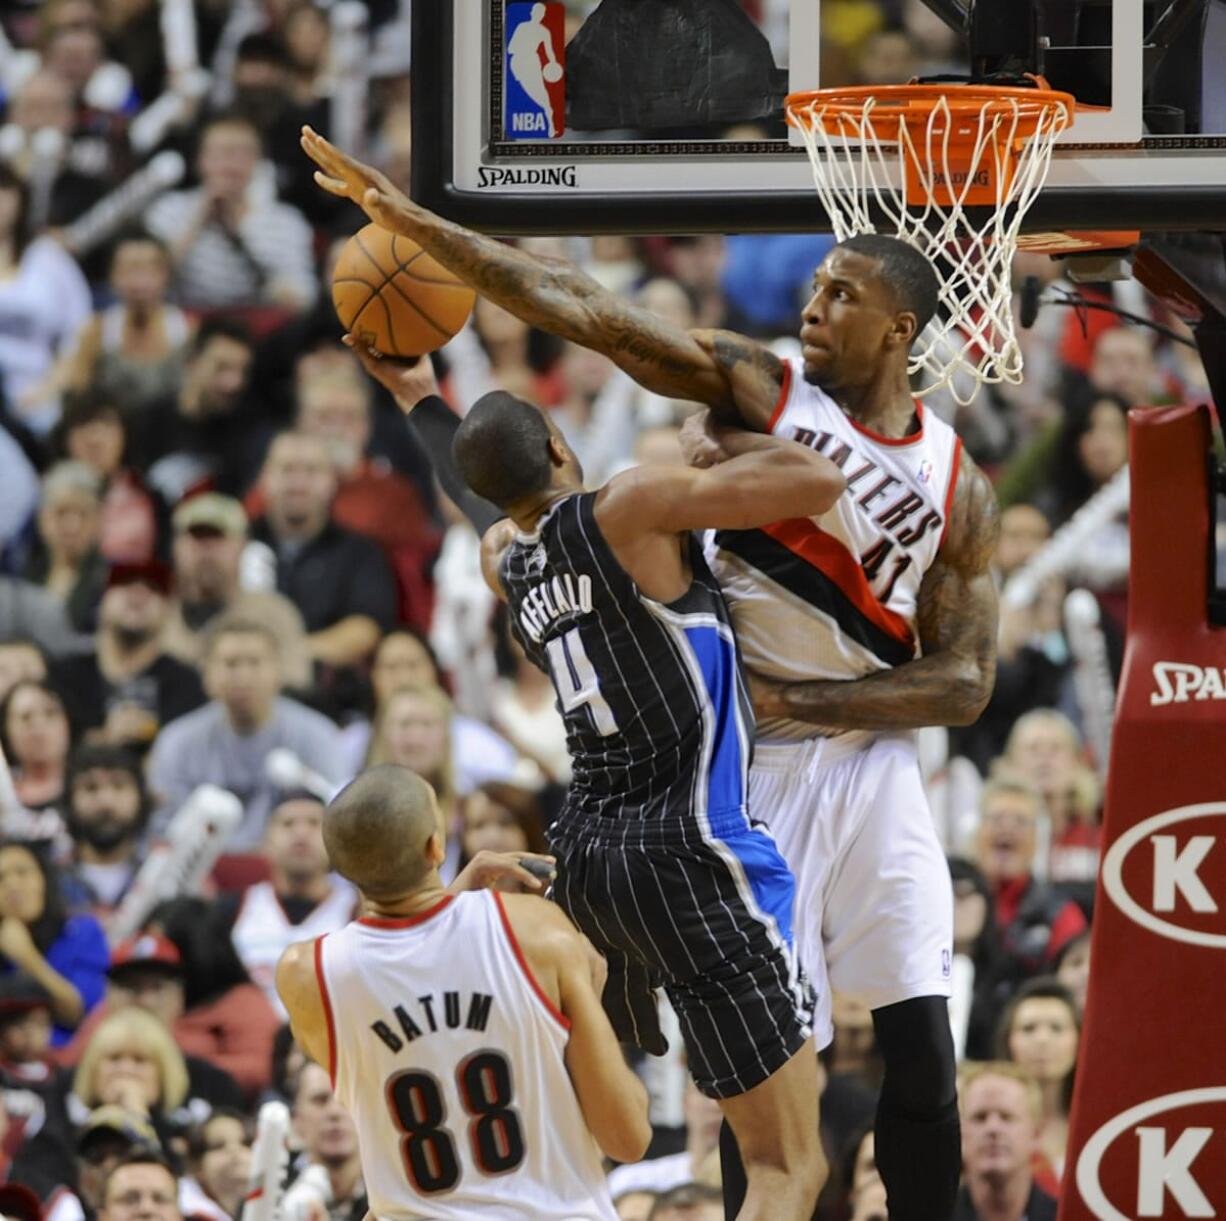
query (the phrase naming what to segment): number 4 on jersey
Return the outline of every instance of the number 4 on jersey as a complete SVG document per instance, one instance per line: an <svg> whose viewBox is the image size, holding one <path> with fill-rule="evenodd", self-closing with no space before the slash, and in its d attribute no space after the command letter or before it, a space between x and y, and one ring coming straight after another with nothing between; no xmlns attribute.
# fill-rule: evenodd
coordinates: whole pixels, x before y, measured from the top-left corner
<svg viewBox="0 0 1226 1221"><path fill-rule="evenodd" d="M560 637L550 640L546 646L556 689L565 713L586 705L596 730L603 737L608 737L619 731L610 707L600 691L598 676L586 653L579 629L573 628Z"/></svg>

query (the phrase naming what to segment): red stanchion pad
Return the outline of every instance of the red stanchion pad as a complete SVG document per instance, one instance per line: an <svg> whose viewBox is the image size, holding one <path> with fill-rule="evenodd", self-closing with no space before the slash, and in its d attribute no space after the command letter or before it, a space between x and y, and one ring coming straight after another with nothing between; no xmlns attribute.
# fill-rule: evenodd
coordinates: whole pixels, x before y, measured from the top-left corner
<svg viewBox="0 0 1226 1221"><path fill-rule="evenodd" d="M1131 557L1128 638L1114 733L1104 821L1104 853L1095 909L1089 989L1059 1221L1138 1221L1142 1218L1226 1217L1226 629L1210 627L1207 616L1212 550L1209 466L1210 416L1205 405L1133 410L1131 414Z"/></svg>

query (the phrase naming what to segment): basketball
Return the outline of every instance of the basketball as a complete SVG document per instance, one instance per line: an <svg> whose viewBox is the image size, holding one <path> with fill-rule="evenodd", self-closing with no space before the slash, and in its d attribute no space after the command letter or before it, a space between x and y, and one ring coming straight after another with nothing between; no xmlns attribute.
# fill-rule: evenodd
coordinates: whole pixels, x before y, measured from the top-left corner
<svg viewBox="0 0 1226 1221"><path fill-rule="evenodd" d="M543 77L546 82L552 84L560 80L563 74L563 70L561 66L553 61L545 65L543 69Z"/></svg>
<svg viewBox="0 0 1226 1221"><path fill-rule="evenodd" d="M473 309L476 293L407 237L392 233L375 224L367 224L347 242L336 263L332 281L332 301L342 325L358 339L386 356L410 357L434 351L451 339L463 326Z"/></svg>

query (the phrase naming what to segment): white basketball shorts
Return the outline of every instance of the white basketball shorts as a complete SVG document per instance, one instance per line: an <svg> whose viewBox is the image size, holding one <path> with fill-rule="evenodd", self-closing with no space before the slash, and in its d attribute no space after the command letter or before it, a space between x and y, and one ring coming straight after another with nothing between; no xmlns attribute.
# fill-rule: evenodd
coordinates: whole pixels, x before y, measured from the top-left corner
<svg viewBox="0 0 1226 1221"><path fill-rule="evenodd" d="M795 942L802 965L818 994L814 1030L820 1048L832 1041L831 989L858 994L873 1009L921 996L950 994L953 898L949 870L936 835L921 778L914 737L910 732L872 735L857 733L836 738L756 745L749 787L751 815L767 825L796 878Z"/></svg>

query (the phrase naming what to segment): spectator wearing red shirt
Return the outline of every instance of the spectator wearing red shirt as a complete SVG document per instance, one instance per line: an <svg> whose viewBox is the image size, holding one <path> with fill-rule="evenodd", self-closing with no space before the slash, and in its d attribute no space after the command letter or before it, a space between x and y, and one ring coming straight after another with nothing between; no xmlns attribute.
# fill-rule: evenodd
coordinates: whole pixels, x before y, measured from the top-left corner
<svg viewBox="0 0 1226 1221"><path fill-rule="evenodd" d="M1049 970L1063 945L1086 929L1087 922L1078 905L1059 896L1033 875L1040 820L1046 817L1042 794L1023 777L1001 769L984 786L980 800L981 820L978 835L978 865L991 886L1006 962L1006 973L1017 980Z"/></svg>

